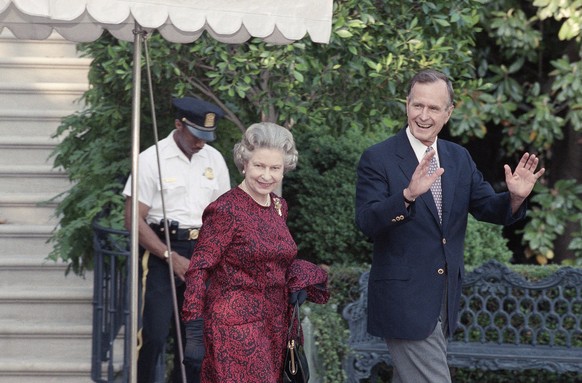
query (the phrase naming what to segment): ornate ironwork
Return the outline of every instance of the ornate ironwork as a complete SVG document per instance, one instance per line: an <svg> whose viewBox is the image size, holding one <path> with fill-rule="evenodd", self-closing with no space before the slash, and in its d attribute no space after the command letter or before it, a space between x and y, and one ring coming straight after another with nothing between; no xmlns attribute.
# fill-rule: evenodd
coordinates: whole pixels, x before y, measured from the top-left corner
<svg viewBox="0 0 582 383"><path fill-rule="evenodd" d="M488 370L509 369L515 370L534 369L543 369L559 373L582 370L582 269L563 267L553 274L541 280L529 281L497 261L489 261L465 276L462 295L458 328L449 344L448 357L450 366ZM343 311L343 316L348 322L350 333L348 343L351 350L344 364L349 383L370 377L373 367L382 362L391 365L391 360L384 340L370 335L366 332L367 290L369 273L365 272L359 277L360 295L358 300L347 305Z"/></svg>
<svg viewBox="0 0 582 383"><path fill-rule="evenodd" d="M100 226L95 219L93 223L94 273L93 309L92 364L92 379L96 382L111 382L116 381L121 377L122 381L128 381L129 372L128 349L130 345L129 333L125 330L122 338L118 339L121 330L129 320L129 279L128 260L130 256L128 232L123 230L116 230ZM122 351L122 356L116 356L115 351ZM116 342L122 342L121 347L115 347Z"/></svg>

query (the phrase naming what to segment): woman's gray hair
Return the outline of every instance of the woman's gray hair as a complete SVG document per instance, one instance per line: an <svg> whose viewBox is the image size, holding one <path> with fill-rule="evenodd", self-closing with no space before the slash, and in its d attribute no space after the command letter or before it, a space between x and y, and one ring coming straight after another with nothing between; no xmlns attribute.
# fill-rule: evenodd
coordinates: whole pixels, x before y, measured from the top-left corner
<svg viewBox="0 0 582 383"><path fill-rule="evenodd" d="M284 173L295 169L298 159L298 155L292 133L287 129L274 123L268 122L262 122L253 124L247 128L240 142L236 144L233 149L233 155L235 164L241 173L251 156L254 150L262 148L280 150L284 153Z"/></svg>

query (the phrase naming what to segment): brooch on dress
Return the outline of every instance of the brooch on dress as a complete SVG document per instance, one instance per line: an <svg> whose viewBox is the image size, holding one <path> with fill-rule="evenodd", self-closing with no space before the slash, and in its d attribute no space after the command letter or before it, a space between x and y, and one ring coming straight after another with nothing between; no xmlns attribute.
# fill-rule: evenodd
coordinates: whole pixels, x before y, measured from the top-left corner
<svg viewBox="0 0 582 383"><path fill-rule="evenodd" d="M274 198L274 206L276 210L280 217L281 215L282 217L281 206L281 202L279 198Z"/></svg>

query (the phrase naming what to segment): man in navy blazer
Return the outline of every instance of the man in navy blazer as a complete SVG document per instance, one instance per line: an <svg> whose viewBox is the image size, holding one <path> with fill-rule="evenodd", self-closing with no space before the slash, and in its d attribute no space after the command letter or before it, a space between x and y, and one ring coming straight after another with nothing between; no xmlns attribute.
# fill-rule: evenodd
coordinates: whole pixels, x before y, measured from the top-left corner
<svg viewBox="0 0 582 383"><path fill-rule="evenodd" d="M425 70L415 75L411 81L406 102L408 126L394 136L367 149L361 157L357 171L356 206L356 222L361 231L374 242L373 260L369 278L368 297L368 333L385 338L393 361L393 382L451 382L446 356L447 337L454 332L457 323L462 279L464 275L463 251L468 214L472 214L478 220L504 225L509 225L525 216L525 201L544 169L535 172L539 161L536 155L525 153L514 171L504 165L508 192L496 193L478 170L468 151L459 145L436 138L449 119L454 108L453 88L449 79L439 71ZM440 212L433 196L442 194ZM429 171L431 160L437 160L437 170ZM439 183L440 190L430 190Z"/></svg>

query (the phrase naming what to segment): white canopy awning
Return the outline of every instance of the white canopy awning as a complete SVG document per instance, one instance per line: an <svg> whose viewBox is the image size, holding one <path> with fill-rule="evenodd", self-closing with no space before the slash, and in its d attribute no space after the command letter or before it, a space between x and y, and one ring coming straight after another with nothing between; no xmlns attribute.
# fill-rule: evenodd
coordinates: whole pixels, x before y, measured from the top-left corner
<svg viewBox="0 0 582 383"><path fill-rule="evenodd" d="M106 29L119 40L134 41L133 31L136 22L146 30L157 29L166 40L173 42L188 43L196 40L205 31L219 41L229 43L239 43L247 40L251 37L258 37L268 42L283 44L309 36L312 41L320 43L328 43L331 34L332 0L312 0L304 1L282 0L256 0L250 1L228 0L67 0L0 0L0 28L8 28L19 39L46 39L54 29L68 40L78 42L95 41Z"/></svg>

